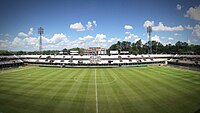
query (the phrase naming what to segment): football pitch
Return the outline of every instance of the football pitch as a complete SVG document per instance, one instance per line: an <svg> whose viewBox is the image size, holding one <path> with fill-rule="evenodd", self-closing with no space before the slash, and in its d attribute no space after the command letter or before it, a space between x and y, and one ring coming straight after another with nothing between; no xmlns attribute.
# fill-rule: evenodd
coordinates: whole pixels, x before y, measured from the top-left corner
<svg viewBox="0 0 200 113"><path fill-rule="evenodd" d="M0 71L0 113L193 113L200 109L200 72L188 70L179 69L166 66L154 66L131 68L60 68L34 67L28 66L19 68Z"/></svg>

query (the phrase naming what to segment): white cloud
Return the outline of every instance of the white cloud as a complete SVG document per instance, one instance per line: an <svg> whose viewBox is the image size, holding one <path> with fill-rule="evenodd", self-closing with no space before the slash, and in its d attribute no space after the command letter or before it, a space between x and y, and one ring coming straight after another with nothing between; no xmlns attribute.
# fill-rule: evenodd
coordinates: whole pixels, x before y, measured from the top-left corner
<svg viewBox="0 0 200 113"><path fill-rule="evenodd" d="M127 41L134 42L132 41L136 42L141 39L141 37L140 39L137 35L133 34L130 33L127 37L126 35L123 41ZM145 41L143 40L142 40L143 42Z"/></svg>
<svg viewBox="0 0 200 113"><path fill-rule="evenodd" d="M171 37L169 37L168 40L175 40Z"/></svg>
<svg viewBox="0 0 200 113"><path fill-rule="evenodd" d="M53 49L56 50L54 49L60 50L67 47L71 46L71 45L70 41L69 41L67 36L62 33L58 34L54 34L52 38L48 38L43 36L42 38L43 44L43 48L47 50L48 49Z"/></svg>
<svg viewBox="0 0 200 113"><path fill-rule="evenodd" d="M33 37L27 36L29 37L22 38L16 37L12 40L10 41L4 40L0 40L0 43L4 43L0 45L1 50L3 48L14 50L38 50L39 48L39 37ZM51 38L49 38L42 36L42 39L43 49L56 49L60 50L66 47L70 47L70 44L68 39L67 36L62 33L58 34L54 34Z"/></svg>
<svg viewBox="0 0 200 113"><path fill-rule="evenodd" d="M80 47L80 45L82 41L78 40L75 40L70 42L71 44L70 43L70 48L79 47Z"/></svg>
<svg viewBox="0 0 200 113"><path fill-rule="evenodd" d="M86 23L87 30L93 30L92 27L92 22L88 21L87 25Z"/></svg>
<svg viewBox="0 0 200 113"><path fill-rule="evenodd" d="M200 25L196 24L198 25L195 25L194 30L193 28L192 34L195 38L196 37L200 38Z"/></svg>
<svg viewBox="0 0 200 113"><path fill-rule="evenodd" d="M60 42L64 40L68 40L66 36L62 33L60 34L54 34L52 38L50 40L49 38L49 43L56 43Z"/></svg>
<svg viewBox="0 0 200 113"><path fill-rule="evenodd" d="M70 29L72 29L78 31L92 30L93 30L93 28L97 26L97 24L95 20L93 21L88 21L86 25L85 26L80 22L75 23L70 25ZM85 28L86 26L86 30Z"/></svg>
<svg viewBox="0 0 200 113"><path fill-rule="evenodd" d="M24 33L24 32L20 32L19 31L18 36L22 37L20 36L24 37L27 37L29 35Z"/></svg>
<svg viewBox="0 0 200 113"><path fill-rule="evenodd" d="M81 37L78 39L84 41L90 39L94 38L92 37L94 36L86 35L88 36Z"/></svg>
<svg viewBox="0 0 200 113"><path fill-rule="evenodd" d="M173 27L169 27L164 25L162 22L161 23L160 21L158 26L154 26L152 27L153 31L183 31L184 29L185 28L181 25Z"/></svg>
<svg viewBox="0 0 200 113"><path fill-rule="evenodd" d="M28 33L29 36L33 34L33 28L30 28L29 32Z"/></svg>
<svg viewBox="0 0 200 113"><path fill-rule="evenodd" d="M130 32L125 32L125 34L130 34Z"/></svg>
<svg viewBox="0 0 200 113"><path fill-rule="evenodd" d="M92 42L99 42L100 43L105 42L107 41L103 38L106 38L106 35L102 34L97 34L95 38Z"/></svg>
<svg viewBox="0 0 200 113"><path fill-rule="evenodd" d="M111 43L112 42L117 43L115 42L122 40L119 38L112 38L107 41L107 42Z"/></svg>
<svg viewBox="0 0 200 113"><path fill-rule="evenodd" d="M23 39L19 38L20 37L15 37L13 41L12 41L10 46L12 49L13 50L38 50L38 44L39 46L38 42L39 43L38 39L39 41L39 38L33 37L27 37Z"/></svg>
<svg viewBox="0 0 200 113"><path fill-rule="evenodd" d="M176 7L177 10L181 10L182 8L183 7L179 4L177 4Z"/></svg>
<svg viewBox="0 0 200 113"><path fill-rule="evenodd" d="M148 20L144 22L143 26L146 28L149 26L154 26L154 21L150 21Z"/></svg>
<svg viewBox="0 0 200 113"><path fill-rule="evenodd" d="M193 27L189 25L184 27L186 28L185 29L189 30L193 30Z"/></svg>
<svg viewBox="0 0 200 113"><path fill-rule="evenodd" d="M38 42L39 39L34 37L28 37L22 40L25 44L26 44L30 46L35 46Z"/></svg>
<svg viewBox="0 0 200 113"><path fill-rule="evenodd" d="M97 34L95 39L102 39L106 38L106 35L102 34Z"/></svg>
<svg viewBox="0 0 200 113"><path fill-rule="evenodd" d="M32 35L33 33L33 28L30 28L28 33L27 34L23 32L19 32L18 35L20 37L27 37Z"/></svg>
<svg viewBox="0 0 200 113"><path fill-rule="evenodd" d="M160 37L156 35L152 36L154 37L151 37L152 42L153 41L160 42Z"/></svg>
<svg viewBox="0 0 200 113"><path fill-rule="evenodd" d="M0 49L4 49L9 50L10 48L11 42L7 40L0 40Z"/></svg>
<svg viewBox="0 0 200 113"><path fill-rule="evenodd" d="M125 36L124 41L132 41L130 40L137 38L135 39L140 38L136 35L134 34L130 34L127 36Z"/></svg>
<svg viewBox="0 0 200 113"><path fill-rule="evenodd" d="M181 25L173 27L170 27L166 26L161 22L159 22L158 26L156 26L154 25L154 21L150 21L148 20L144 22L143 26L146 28L149 26L152 26L152 30L155 31L183 31L184 29L185 28Z"/></svg>
<svg viewBox="0 0 200 113"><path fill-rule="evenodd" d="M94 26L96 27L97 25L96 21L93 21Z"/></svg>
<svg viewBox="0 0 200 113"><path fill-rule="evenodd" d="M85 27L83 26L81 22L78 22L70 25L70 29L72 29L78 31L85 31Z"/></svg>
<svg viewBox="0 0 200 113"><path fill-rule="evenodd" d="M24 44L24 42L22 41L23 40L18 37L15 37L13 41L12 42L12 46L23 46Z"/></svg>
<svg viewBox="0 0 200 113"><path fill-rule="evenodd" d="M124 28L128 30L132 30L134 28L130 25L125 25Z"/></svg>
<svg viewBox="0 0 200 113"><path fill-rule="evenodd" d="M195 20L200 21L200 4L197 8L197 6L195 7L191 7L189 8L184 16L187 17L188 17Z"/></svg>
<svg viewBox="0 0 200 113"><path fill-rule="evenodd" d="M68 39L68 38L65 34L61 33L59 34L55 34L51 37L53 38L49 38L42 36L43 48L43 49L48 50L46 49L50 50L52 49L56 50L54 49L60 50L64 48L72 46L71 45L71 44ZM34 45L38 45L39 43L39 37L36 39L38 40L36 44ZM38 46L36 49L38 50Z"/></svg>

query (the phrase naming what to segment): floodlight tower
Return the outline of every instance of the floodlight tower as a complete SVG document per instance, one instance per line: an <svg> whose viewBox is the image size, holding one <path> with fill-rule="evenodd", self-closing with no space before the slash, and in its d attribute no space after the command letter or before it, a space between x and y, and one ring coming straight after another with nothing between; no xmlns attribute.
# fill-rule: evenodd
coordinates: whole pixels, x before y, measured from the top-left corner
<svg viewBox="0 0 200 113"><path fill-rule="evenodd" d="M152 27L150 26L147 27L147 31L149 38L149 54L152 54L152 42L151 37Z"/></svg>
<svg viewBox="0 0 200 113"><path fill-rule="evenodd" d="M38 28L38 33L40 36L39 51L42 51L42 34L44 34L44 29L41 27Z"/></svg>

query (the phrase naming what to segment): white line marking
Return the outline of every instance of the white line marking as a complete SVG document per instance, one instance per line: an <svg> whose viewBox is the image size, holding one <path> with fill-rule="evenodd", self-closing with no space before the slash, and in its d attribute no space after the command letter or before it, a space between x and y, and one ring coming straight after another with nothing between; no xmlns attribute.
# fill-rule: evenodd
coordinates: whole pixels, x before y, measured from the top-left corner
<svg viewBox="0 0 200 113"><path fill-rule="evenodd" d="M98 113L98 97L97 88L96 75L96 68L95 71L95 83L96 95L96 113Z"/></svg>

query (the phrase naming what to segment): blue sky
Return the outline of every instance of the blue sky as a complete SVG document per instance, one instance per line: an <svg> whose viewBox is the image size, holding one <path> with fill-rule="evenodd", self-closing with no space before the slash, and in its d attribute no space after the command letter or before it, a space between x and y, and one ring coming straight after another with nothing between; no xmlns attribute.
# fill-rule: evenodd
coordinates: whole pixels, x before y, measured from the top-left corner
<svg viewBox="0 0 200 113"><path fill-rule="evenodd" d="M64 48L80 47L99 46L107 48L112 44L124 40L134 42L140 39L145 43L148 39L146 31L146 27L150 25L153 27L152 40L160 41L161 43L166 44L170 43L173 44L179 40L188 42L190 44L200 44L200 0L0 0L0 13L1 17L0 22L0 49L13 50L38 50L39 38L37 31L38 27L42 26L45 30L43 37L43 50L56 49L60 50Z"/></svg>

